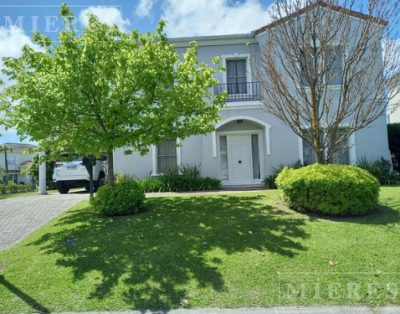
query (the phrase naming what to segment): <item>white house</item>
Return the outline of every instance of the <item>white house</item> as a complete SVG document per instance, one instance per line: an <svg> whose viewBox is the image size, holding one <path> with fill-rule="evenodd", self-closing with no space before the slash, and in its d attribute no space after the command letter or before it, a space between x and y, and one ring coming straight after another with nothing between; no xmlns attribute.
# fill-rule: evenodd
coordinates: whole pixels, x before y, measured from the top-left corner
<svg viewBox="0 0 400 314"><path fill-rule="evenodd" d="M215 93L227 89L229 95L227 103L220 113L221 118L219 123L215 125L215 131L206 135L194 136L181 140L171 140L152 147L146 157L136 153L125 155L123 149L116 150L114 154L115 171L139 178L160 174L168 168L186 164L200 166L202 176L209 176L221 179L223 185L245 185L260 184L264 178L271 173L271 168L280 164L290 164L300 161L304 163L311 163L315 160L312 151L291 129L265 110L261 103L261 89L253 74L251 55L265 40L265 27L247 34L180 38L170 39L181 55L193 40L197 41L199 48L199 60L209 64L214 56L220 56L227 71L217 76L220 82L215 88ZM363 156L372 161L382 157L389 159L386 123L386 118L383 114L374 124L353 134L349 139L347 152L341 155L338 162L354 164ZM364 16L358 12L355 18L360 19Z"/></svg>

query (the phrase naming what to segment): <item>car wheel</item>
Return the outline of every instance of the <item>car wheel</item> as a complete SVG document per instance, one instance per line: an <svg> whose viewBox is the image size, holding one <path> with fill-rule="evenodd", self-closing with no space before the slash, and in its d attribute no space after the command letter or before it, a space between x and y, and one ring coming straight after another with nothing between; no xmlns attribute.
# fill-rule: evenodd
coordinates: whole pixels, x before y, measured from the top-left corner
<svg viewBox="0 0 400 314"><path fill-rule="evenodd" d="M60 194L67 194L69 191L69 186L68 188L64 182L57 182L57 188Z"/></svg>

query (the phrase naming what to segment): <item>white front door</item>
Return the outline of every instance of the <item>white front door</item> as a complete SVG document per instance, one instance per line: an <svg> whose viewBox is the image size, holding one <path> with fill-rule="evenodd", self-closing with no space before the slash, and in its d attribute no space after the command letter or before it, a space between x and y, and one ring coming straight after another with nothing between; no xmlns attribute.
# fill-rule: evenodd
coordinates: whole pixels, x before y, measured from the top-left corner
<svg viewBox="0 0 400 314"><path fill-rule="evenodd" d="M228 155L228 161L229 183L232 184L252 184L252 171L251 148L250 134L244 134L242 135L230 135L227 137Z"/></svg>

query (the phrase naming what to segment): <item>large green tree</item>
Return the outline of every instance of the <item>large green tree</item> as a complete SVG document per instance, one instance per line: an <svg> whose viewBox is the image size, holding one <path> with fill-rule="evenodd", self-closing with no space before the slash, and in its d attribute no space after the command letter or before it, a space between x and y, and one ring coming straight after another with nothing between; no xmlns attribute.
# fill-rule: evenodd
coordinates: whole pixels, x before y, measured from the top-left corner
<svg viewBox="0 0 400 314"><path fill-rule="evenodd" d="M19 135L37 142L41 149L52 152L52 156L57 156L68 147L71 152L84 156L107 154L110 183L114 181L113 164L113 150L122 147L145 154L151 144L156 144L166 139L184 138L192 135L208 133L213 130L213 125L219 118L219 110L224 102L224 95L215 96L209 91L217 82L214 74L221 70L215 58L213 68L198 61L196 43L191 44L181 59L175 48L168 40L164 32L164 22L160 22L156 32L141 34L136 30L126 34L117 27L100 23L96 16L90 15L88 26L81 31L74 26L74 18L69 7L62 4L60 14L64 19L65 27L58 35L58 40L54 42L44 35L37 33L32 37L40 49L24 46L21 58L4 58L4 72L12 83L3 93L3 106L7 111L7 124L17 129Z"/></svg>

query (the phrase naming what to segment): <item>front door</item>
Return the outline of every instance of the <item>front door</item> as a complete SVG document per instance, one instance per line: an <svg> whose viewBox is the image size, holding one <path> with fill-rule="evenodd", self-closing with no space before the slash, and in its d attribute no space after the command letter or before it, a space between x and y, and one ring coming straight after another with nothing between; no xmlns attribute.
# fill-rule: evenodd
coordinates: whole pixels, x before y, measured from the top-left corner
<svg viewBox="0 0 400 314"><path fill-rule="evenodd" d="M228 143L228 160L229 182L231 184L252 184L252 175L251 171L252 167L251 162L251 143L249 134L245 134L243 135L230 135L227 137Z"/></svg>

